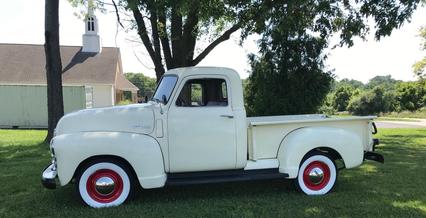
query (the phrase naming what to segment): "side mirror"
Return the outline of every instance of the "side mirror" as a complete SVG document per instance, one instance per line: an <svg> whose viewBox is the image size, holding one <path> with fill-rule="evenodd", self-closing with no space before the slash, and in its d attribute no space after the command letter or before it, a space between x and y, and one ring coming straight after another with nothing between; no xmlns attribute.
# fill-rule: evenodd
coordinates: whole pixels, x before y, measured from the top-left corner
<svg viewBox="0 0 426 218"><path fill-rule="evenodd" d="M164 95L162 95L162 100L163 104L167 104L167 97Z"/></svg>

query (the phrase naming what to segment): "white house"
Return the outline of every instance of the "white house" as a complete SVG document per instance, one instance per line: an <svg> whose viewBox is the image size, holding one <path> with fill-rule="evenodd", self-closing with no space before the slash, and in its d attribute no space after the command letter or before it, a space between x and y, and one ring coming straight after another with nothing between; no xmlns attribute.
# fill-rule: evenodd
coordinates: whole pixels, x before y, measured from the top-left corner
<svg viewBox="0 0 426 218"><path fill-rule="evenodd" d="M101 47L101 42L98 32L97 17L90 11L85 23L85 33L83 37L83 46L61 46L61 55L63 70L62 78L63 84L65 112L90 107L101 107L112 106L122 100L125 92L131 92L132 100L136 102L138 88L124 77L122 67L121 57L119 48L107 47ZM47 127L46 78L44 45L0 44L0 126L12 127Z"/></svg>

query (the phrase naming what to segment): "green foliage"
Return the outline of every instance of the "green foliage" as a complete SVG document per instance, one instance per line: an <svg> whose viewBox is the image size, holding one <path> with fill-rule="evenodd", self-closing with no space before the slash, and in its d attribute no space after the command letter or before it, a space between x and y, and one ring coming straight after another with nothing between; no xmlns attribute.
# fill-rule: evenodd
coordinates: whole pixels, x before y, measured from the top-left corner
<svg viewBox="0 0 426 218"><path fill-rule="evenodd" d="M330 87L332 77L329 72L324 72L322 59L318 58L326 43L316 38L305 35L301 38L295 39L290 38L273 41L273 46L277 48L272 52L264 50L264 53L259 57L251 56L250 59L252 70L247 87L246 103L247 103L247 112L250 116L261 115L307 114L316 112L318 108L323 101Z"/></svg>
<svg viewBox="0 0 426 218"><path fill-rule="evenodd" d="M426 82L422 81L417 81L419 82L407 82L399 84L396 91L396 96L399 103L399 110L405 110L414 111L419 109L424 106L425 106L426 87L425 86Z"/></svg>
<svg viewBox="0 0 426 218"><path fill-rule="evenodd" d="M385 92L385 91L382 87L378 86L369 91L365 91L354 97L350 100L347 108L349 112L350 112L356 115L367 115L378 114L381 112L388 112L393 110L395 105L394 97L393 93L389 92Z"/></svg>
<svg viewBox="0 0 426 218"><path fill-rule="evenodd" d="M334 90L329 93L330 100L324 104L319 112L321 112L329 106L331 105L336 111L342 111L350 107L349 111L355 114L370 114L387 113L393 111L401 112L404 111L409 111L413 112L425 106L426 98L426 80L420 79L415 82L401 82L403 81L393 79L390 75L385 76L377 76L373 78L364 86L360 81L345 79L334 82ZM381 104L381 106L376 104L376 103Z"/></svg>
<svg viewBox="0 0 426 218"><path fill-rule="evenodd" d="M406 1L392 0L385 3L376 1L372 2L366 1L330 1L300 0L296 1L279 0L260 4L254 20L248 21L249 25L243 30L243 36L251 31L261 34L263 38L259 41L260 57L250 57L252 72L247 94L248 114L253 115L307 113L315 112L323 101L331 85L331 74L323 70L323 61L326 57L322 51L327 45L328 40L333 33L340 33L340 45L352 45L354 36L364 37L370 29L364 20L368 17L374 21L376 29L375 35L377 39L390 34L393 29L400 26L411 14L419 1ZM339 99L338 107L342 110L349 98L341 95Z"/></svg>
<svg viewBox="0 0 426 218"><path fill-rule="evenodd" d="M388 91L390 90L394 90L397 84L401 83L403 81L393 79L390 74L385 76L376 76L369 80L365 87L368 89L372 89L378 86L380 86L385 89L384 90Z"/></svg>
<svg viewBox="0 0 426 218"><path fill-rule="evenodd" d="M419 0L355 1L303 0L278 0L270 1L250 0L231 0L227 1L215 0L179 0L175 1L165 0L152 1L126 0L112 0L113 5L118 7L112 7L110 1L100 0L94 5L105 10L105 6L111 6L118 19L122 11L132 15L126 28L133 30L138 33L155 67L157 79L165 73L164 63L168 69L197 65L203 59L219 44L229 39L232 33L241 30L241 42L250 34L256 33L264 36L261 43L266 44L277 34L281 37L291 39L299 39L308 35L315 36L326 42L334 34L340 34L340 45L353 45L353 38L358 36L364 39L371 29L367 23L367 19L374 27L376 39L390 35L393 29L400 27L411 15L419 3ZM75 8L83 5L88 1L82 0L69 0ZM208 40L208 45L203 48L196 48L200 40ZM276 26L280 26L280 31L272 31ZM274 46L267 48L275 51Z"/></svg>
<svg viewBox="0 0 426 218"><path fill-rule="evenodd" d="M323 39L328 39L334 32L340 35L340 45L353 45L353 39L356 35L364 39L371 29L367 23L373 23L375 38L379 40L381 37L390 35L393 29L400 27L403 23L409 19L419 3L419 0L410 0L364 1L343 1L313 0L277 0L263 2L259 5L255 19L247 22L249 24L244 30L251 30L263 34L269 34L270 26L271 23L276 23L276 20L283 20L284 31L295 37L302 33L300 27L315 34Z"/></svg>
<svg viewBox="0 0 426 218"><path fill-rule="evenodd" d="M337 110L338 111L345 111L353 94L354 91L352 87L348 86L341 86L335 91L333 96L332 103L333 108Z"/></svg>
<svg viewBox="0 0 426 218"><path fill-rule="evenodd" d="M150 99L152 96L155 90L157 83L156 84L156 79L148 77L141 73L124 73L125 77L136 86L139 88L139 92L138 93L140 97L144 97L146 96Z"/></svg>
<svg viewBox="0 0 426 218"><path fill-rule="evenodd" d="M333 92L329 92L326 96L322 104L319 108L317 112L315 113L319 113L329 115L333 115L337 113L337 110L332 106L333 102L334 93Z"/></svg>
<svg viewBox="0 0 426 218"><path fill-rule="evenodd" d="M357 80L344 78L344 79L335 82L335 89L339 88L340 87L351 87L353 89L364 89L365 87L365 86L362 82Z"/></svg>
<svg viewBox="0 0 426 218"><path fill-rule="evenodd" d="M426 57L424 57L424 58L416 62L413 66L413 68L414 74L420 78L422 78L425 76L426 66ZM419 32L421 33L419 35L422 39L422 50L426 51L426 26L425 26L421 28Z"/></svg>
<svg viewBox="0 0 426 218"><path fill-rule="evenodd" d="M116 104L119 105L125 105L132 104L134 103L130 100L122 100L124 101L120 101Z"/></svg>

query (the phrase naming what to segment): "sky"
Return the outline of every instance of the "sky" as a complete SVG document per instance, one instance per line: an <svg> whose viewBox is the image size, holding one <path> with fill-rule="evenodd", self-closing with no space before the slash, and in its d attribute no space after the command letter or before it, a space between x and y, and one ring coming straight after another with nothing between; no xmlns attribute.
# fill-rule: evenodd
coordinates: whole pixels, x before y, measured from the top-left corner
<svg viewBox="0 0 426 218"><path fill-rule="evenodd" d="M327 68L333 70L338 79L348 78L359 80L365 83L371 78L377 75L390 75L394 78L406 81L415 79L412 72L412 64L426 55L426 52L420 50L421 39L417 36L419 28L426 23L426 7L422 6L413 15L410 23L405 23L400 29L394 30L391 36L375 41L372 35L368 36L366 41L355 39L355 45L349 48L345 47L340 47L328 50ZM44 1L38 0L16 0L12 1L4 1L0 10L0 43L35 44L44 44ZM142 72L146 75L154 77L155 75L152 64L135 31L126 31L118 26L115 13L111 10L104 13L96 12L99 22L99 32L103 47L119 47L121 52L124 72ZM234 33L230 40L224 42L217 46L199 65L204 66L220 66L229 67L237 70L242 78L246 78L249 74L250 67L246 55L257 52L256 41L259 37L251 36L240 47L238 33ZM60 16L60 45L70 45L81 46L84 29L84 22L75 15L78 10L74 8L65 0L61 0L59 12ZM333 39L332 43L337 40Z"/></svg>

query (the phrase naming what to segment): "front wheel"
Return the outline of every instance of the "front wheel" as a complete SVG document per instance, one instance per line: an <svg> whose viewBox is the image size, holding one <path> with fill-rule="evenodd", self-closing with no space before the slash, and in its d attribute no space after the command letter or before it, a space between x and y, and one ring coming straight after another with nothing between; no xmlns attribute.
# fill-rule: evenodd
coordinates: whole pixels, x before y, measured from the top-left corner
<svg viewBox="0 0 426 218"><path fill-rule="evenodd" d="M82 200L88 205L95 208L118 206L127 200L132 190L132 183L130 171L127 166L117 161L95 161L85 166L78 178L78 185L77 189Z"/></svg>
<svg viewBox="0 0 426 218"><path fill-rule="evenodd" d="M337 171L336 166L333 160L329 157L323 154L314 154L303 160L298 172L297 183L299 189L308 195L323 195L331 191L334 186L336 182L337 176Z"/></svg>

